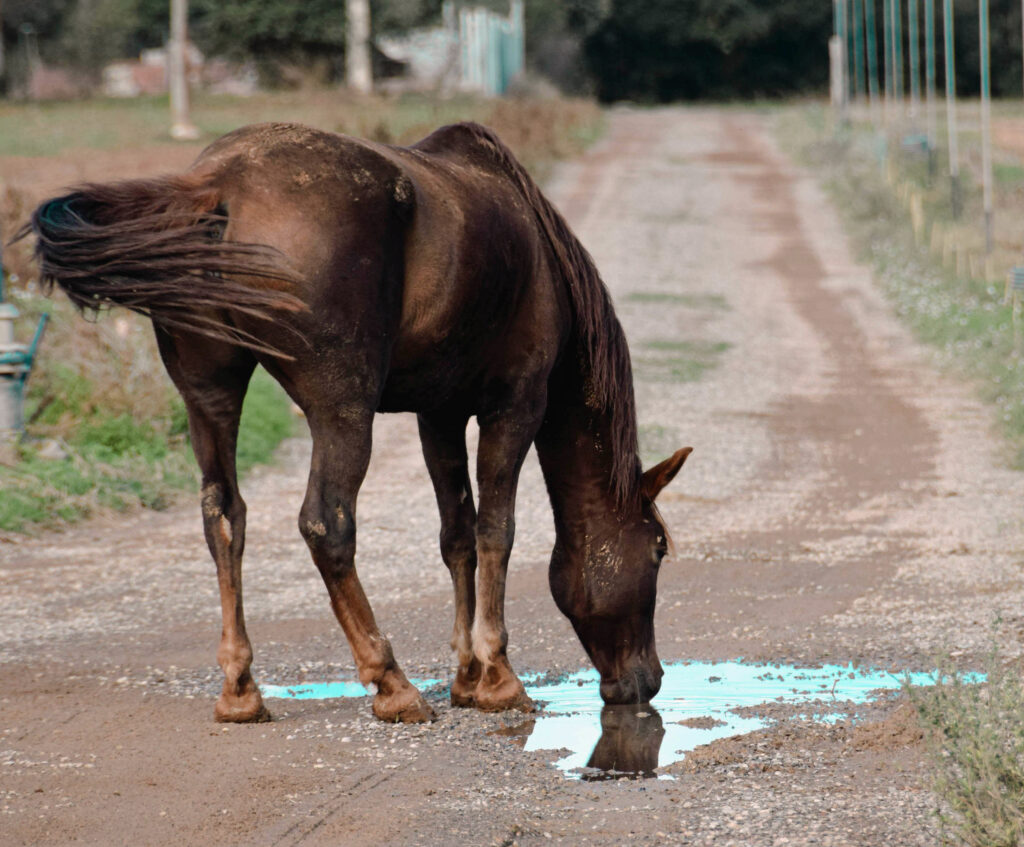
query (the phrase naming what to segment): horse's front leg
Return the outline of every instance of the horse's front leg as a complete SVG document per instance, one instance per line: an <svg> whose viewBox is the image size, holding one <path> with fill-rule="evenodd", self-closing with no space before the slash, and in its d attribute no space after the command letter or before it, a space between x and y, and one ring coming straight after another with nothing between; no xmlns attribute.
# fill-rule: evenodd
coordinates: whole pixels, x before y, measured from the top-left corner
<svg viewBox="0 0 1024 847"><path fill-rule="evenodd" d="M440 515L440 547L443 560L450 572L453 586L455 611L451 645L458 657L458 670L451 686L451 701L453 706L470 707L475 705L475 690L480 678L481 666L473 652L471 632L475 608L476 534L476 511L468 470L465 434L468 418L463 415L453 417L421 414L418 418L420 438L427 467L434 487Z"/></svg>
<svg viewBox="0 0 1024 847"><path fill-rule="evenodd" d="M235 459L237 435L243 400L256 360L246 351L191 336L184 345L159 330L157 337L163 359L186 404L193 450L202 475L201 507L205 537L216 566L222 613L222 634L216 658L224 673L223 689L214 709L215 720L222 722L253 722L271 719L250 670L253 654L244 619L241 570L245 539L246 507L238 488Z"/></svg>
<svg viewBox="0 0 1024 847"><path fill-rule="evenodd" d="M311 472L306 496L300 515L299 526L329 593L332 608L348 639L362 684L374 692L373 711L378 718L391 722L421 722L433 719L433 711L400 669L387 639L379 630L355 569L356 532L355 513L357 494L368 465L371 449L373 412L362 408L333 407L308 414L313 443Z"/></svg>
<svg viewBox="0 0 1024 847"><path fill-rule="evenodd" d="M472 631L473 650L482 668L474 695L476 706L486 712L513 709L532 711L534 706L507 659L508 638L504 620L504 604L507 569L515 534L514 507L520 469L539 424L540 416L517 416L510 414L496 419L481 421L477 474L480 500L477 528L477 577L476 610Z"/></svg>

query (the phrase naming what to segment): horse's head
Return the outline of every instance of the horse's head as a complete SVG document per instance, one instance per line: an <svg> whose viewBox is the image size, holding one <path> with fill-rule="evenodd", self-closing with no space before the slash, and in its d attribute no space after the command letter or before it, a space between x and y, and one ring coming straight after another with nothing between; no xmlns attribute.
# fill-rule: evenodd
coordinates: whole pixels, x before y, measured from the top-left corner
<svg viewBox="0 0 1024 847"><path fill-rule="evenodd" d="M551 589L557 605L570 620L587 653L601 675L600 694L607 704L647 703L659 690L663 673L655 648L654 619L658 571L669 546L668 532L653 503L658 493L673 479L692 450L685 447L643 474L639 503L610 514L602 521L590 521L582 542L560 537L553 553L550 574Z"/></svg>

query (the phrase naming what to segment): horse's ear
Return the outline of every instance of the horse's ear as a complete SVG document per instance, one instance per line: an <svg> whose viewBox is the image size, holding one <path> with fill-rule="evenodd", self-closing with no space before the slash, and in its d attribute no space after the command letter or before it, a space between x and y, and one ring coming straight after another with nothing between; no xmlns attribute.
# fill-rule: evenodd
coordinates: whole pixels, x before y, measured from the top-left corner
<svg viewBox="0 0 1024 847"><path fill-rule="evenodd" d="M693 447L686 447L677 451L670 457L644 472L642 476L641 489L644 496L651 501L655 499L662 489L672 481L692 451Z"/></svg>

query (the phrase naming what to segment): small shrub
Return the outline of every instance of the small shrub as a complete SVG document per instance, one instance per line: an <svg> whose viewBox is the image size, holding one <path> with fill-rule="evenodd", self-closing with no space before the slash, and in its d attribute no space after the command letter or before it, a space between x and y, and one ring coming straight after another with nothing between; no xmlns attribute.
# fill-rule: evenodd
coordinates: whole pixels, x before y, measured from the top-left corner
<svg viewBox="0 0 1024 847"><path fill-rule="evenodd" d="M942 673L935 687L906 688L921 721L928 731L936 775L935 789L945 805L939 812L946 844L974 847L1020 847L1024 842L1024 696L1019 669L1005 667L993 656L989 663L986 681L980 684L967 675L948 669Z"/></svg>

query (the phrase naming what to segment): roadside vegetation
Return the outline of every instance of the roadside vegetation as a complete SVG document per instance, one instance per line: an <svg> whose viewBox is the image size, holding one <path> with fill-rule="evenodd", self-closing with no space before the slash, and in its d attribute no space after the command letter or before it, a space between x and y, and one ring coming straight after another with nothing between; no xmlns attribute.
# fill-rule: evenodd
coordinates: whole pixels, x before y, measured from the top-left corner
<svg viewBox="0 0 1024 847"><path fill-rule="evenodd" d="M962 215L952 220L949 178L943 176L945 153L937 150L938 172L930 176L926 158L919 154L898 150L890 159L885 156L885 141L864 124L836 134L820 106L785 110L778 121L781 142L819 175L844 219L854 249L871 267L897 313L921 340L935 348L944 366L974 382L982 399L992 405L1010 446L1009 465L1024 469L1024 328L1014 316L1013 302L1005 302L1006 276L1024 242L1024 222L1017 208L1024 195L1024 172L1015 149L1007 147L998 152L1001 176L996 207L996 251L986 260L980 221L979 138L963 131Z"/></svg>
<svg viewBox="0 0 1024 847"><path fill-rule="evenodd" d="M944 150L935 151L937 167L932 171L925 155L900 147L898 134L886 140L864 123L836 132L823 108L811 106L785 110L779 117L778 130L781 143L819 175L843 216L855 250L871 267L897 312L921 340L932 346L945 367L971 380L994 410L1009 445L1007 464L1024 469L1024 332L1012 302L1006 302L1006 273L1018 259L1024 231L1018 205L1024 197L1024 169L1019 158L1024 137L1009 119L1000 124L997 108L997 136L1005 142L996 154L996 248L990 256L983 252L979 182L980 137L963 131L962 212L954 220ZM1009 667L992 654L983 684L947 661L935 687L908 688L908 694L929 737L944 843L971 847L1018 847L1024 843L1024 700L1019 667ZM966 120L971 120L972 103L965 106Z"/></svg>
<svg viewBox="0 0 1024 847"><path fill-rule="evenodd" d="M0 455L0 533L31 533L60 526L100 512L144 508L161 509L197 485L197 469L191 454L185 409L160 363L149 321L120 310L86 322L59 293L52 301L40 293L26 244L6 252L11 300L22 314L15 328L18 339L28 340L42 311L52 314L29 385L26 405L27 435L18 445ZM472 118L491 125L541 179L554 160L580 152L602 132L601 110L589 102L546 99L432 101L423 97L346 102L338 93L315 91L307 93L263 94L247 99L200 97L193 116L209 140L240 125L261 120L293 120L389 142L406 143L447 122ZM0 105L0 120L7 129L0 140L0 157L33 152L58 160L63 153L91 149L135 152L152 148L156 162L166 144L166 103L144 100L26 106ZM250 387L242 419L238 460L242 471L270 460L277 445L296 425L287 396L265 372L258 370ZM7 235L42 197L8 189L1 194L0 224Z"/></svg>
<svg viewBox="0 0 1024 847"><path fill-rule="evenodd" d="M929 687L907 687L908 694L926 732L935 771L935 787L944 804L938 811L944 843L969 847L1018 847L1024 843L1024 721L1024 696L1018 668L1008 668L993 654L989 662L986 681L982 684L950 667L940 674L937 685Z"/></svg>

